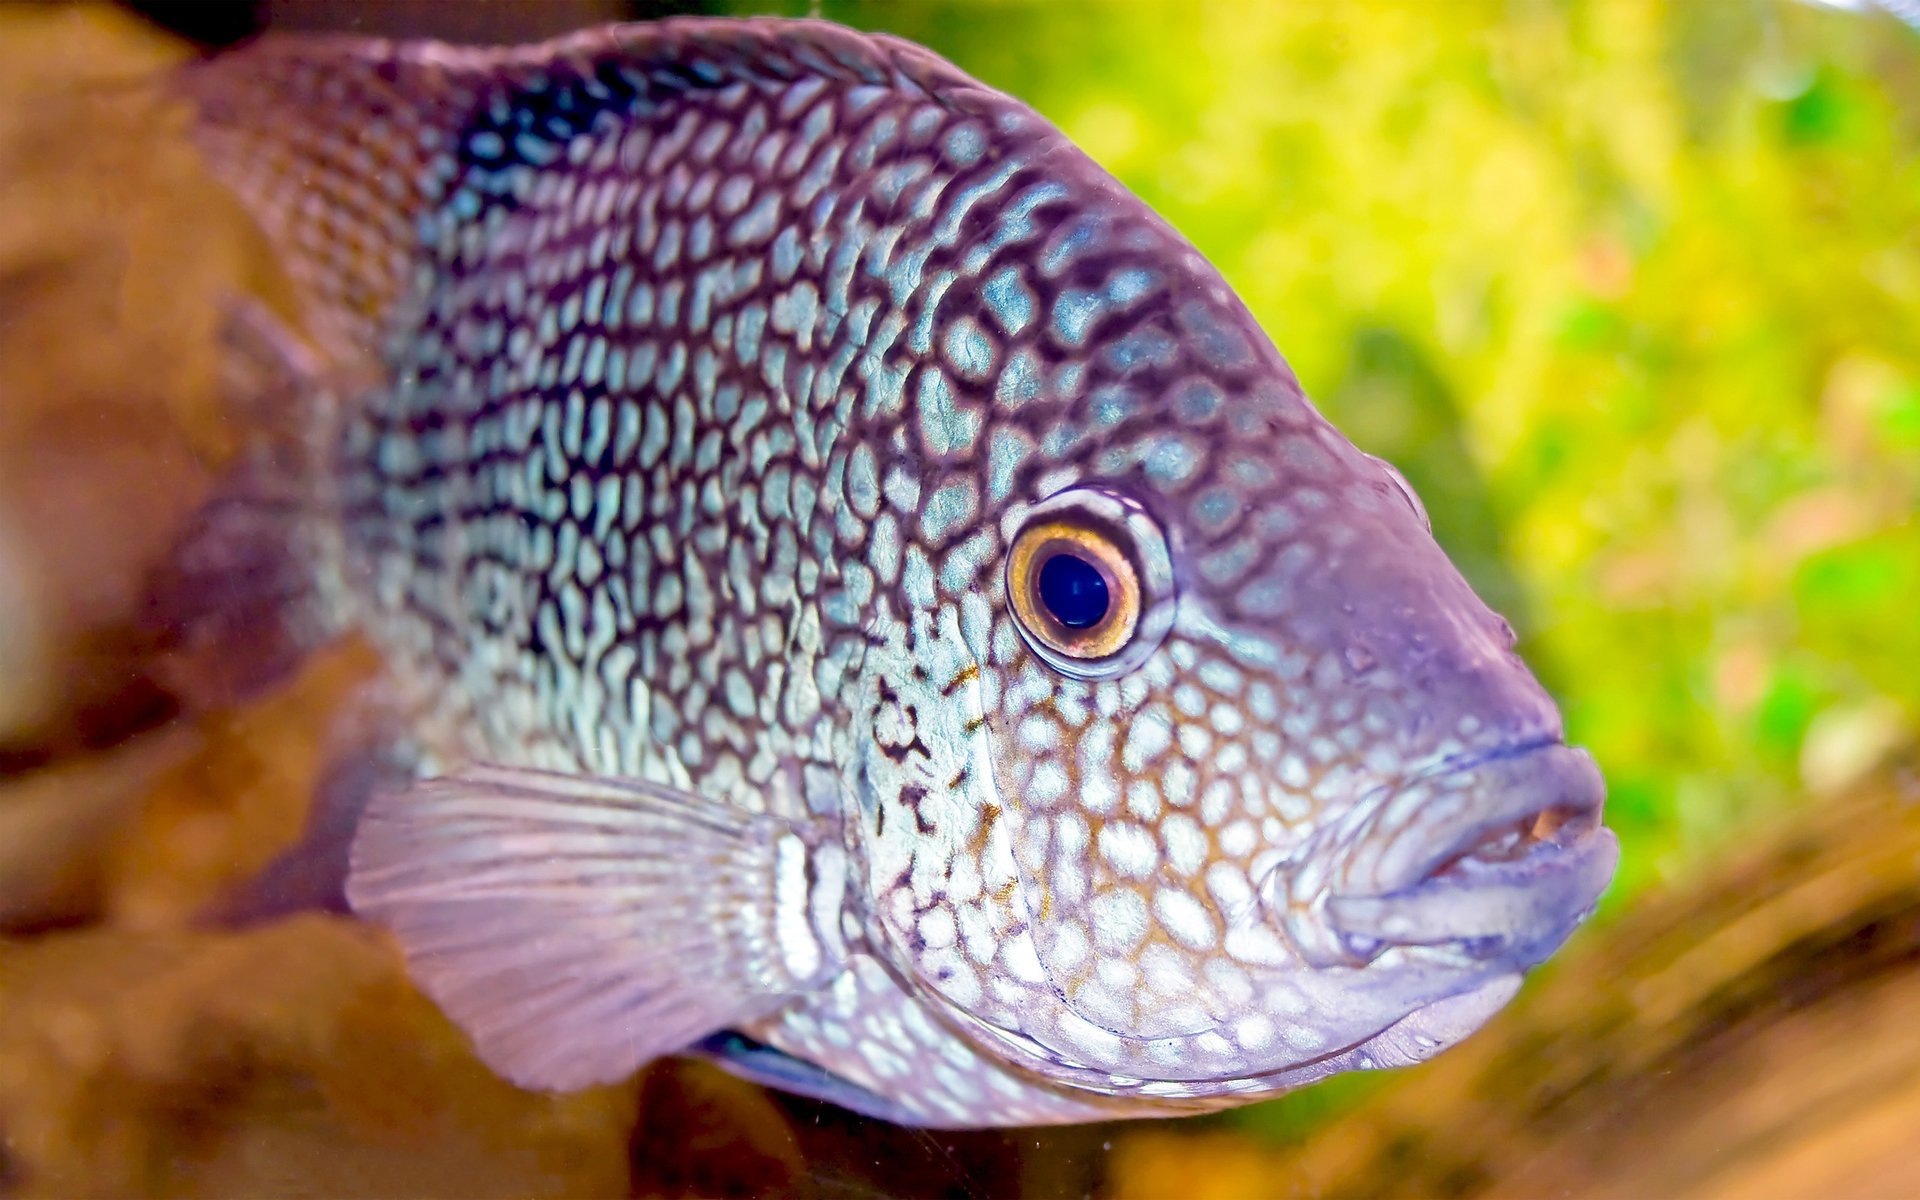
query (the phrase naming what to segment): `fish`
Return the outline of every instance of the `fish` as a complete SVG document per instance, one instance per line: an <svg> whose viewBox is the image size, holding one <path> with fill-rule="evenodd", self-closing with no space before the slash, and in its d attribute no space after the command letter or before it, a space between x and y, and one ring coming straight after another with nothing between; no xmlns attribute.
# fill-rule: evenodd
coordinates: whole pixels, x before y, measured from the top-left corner
<svg viewBox="0 0 1920 1200"><path fill-rule="evenodd" d="M356 630L383 652L391 716L371 722L341 855L350 909L396 938L411 979L462 1029L491 1070L525 1088L564 1091L621 1080L659 1056L700 1055L747 1079L908 1126L995 1127L1177 1115L1241 1105L1344 1072L1418 1063L1478 1029L1593 910L1618 862L1600 774L1516 651L1514 634L1449 563L1406 480L1334 429L1221 274L1188 241L1035 111L911 42L813 20L687 18L592 28L533 46L475 47L326 35L275 35L183 67L169 84L211 169L271 240L299 297L299 317L243 320L264 375L260 443L182 540L168 600L188 641L212 629L234 680L265 687L311 649Z"/></svg>

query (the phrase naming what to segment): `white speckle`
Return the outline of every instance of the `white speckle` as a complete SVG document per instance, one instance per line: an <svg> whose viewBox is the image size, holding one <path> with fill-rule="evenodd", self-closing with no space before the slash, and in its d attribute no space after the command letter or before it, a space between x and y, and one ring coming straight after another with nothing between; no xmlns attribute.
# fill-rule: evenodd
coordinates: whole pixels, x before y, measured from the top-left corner
<svg viewBox="0 0 1920 1200"><path fill-rule="evenodd" d="M775 880L775 933L784 966L794 980L803 980L812 976L821 966L821 949L814 935L809 917L806 869L807 849L798 837L789 835L781 838L776 847Z"/></svg>
<svg viewBox="0 0 1920 1200"><path fill-rule="evenodd" d="M1232 1054L1234 1047L1227 1039L1217 1032L1209 1031L1197 1036L1194 1040L1194 1047L1198 1052L1215 1059L1226 1057Z"/></svg>
<svg viewBox="0 0 1920 1200"><path fill-rule="evenodd" d="M1217 906L1230 922L1240 915L1250 911L1254 903L1254 894L1246 875L1234 865L1222 862L1214 865L1207 872L1207 886Z"/></svg>
<svg viewBox="0 0 1920 1200"><path fill-rule="evenodd" d="M956 971L941 982L940 991L949 1001L961 1006L975 1006L981 1002L983 995L978 977L972 971Z"/></svg>
<svg viewBox="0 0 1920 1200"><path fill-rule="evenodd" d="M1202 950L1214 948L1218 940L1218 932L1210 915L1202 903L1185 890L1163 889L1156 894L1155 911L1163 927L1180 943L1192 949Z"/></svg>
<svg viewBox="0 0 1920 1200"><path fill-rule="evenodd" d="M1185 807L1192 803L1195 784L1195 773L1189 762L1177 760L1168 764L1162 775L1161 792L1164 799L1168 804L1178 807Z"/></svg>
<svg viewBox="0 0 1920 1200"><path fill-rule="evenodd" d="M929 948L944 949L954 945L957 930L952 914L947 908L939 907L922 914L917 925L920 936Z"/></svg>
<svg viewBox="0 0 1920 1200"><path fill-rule="evenodd" d="M1143 826L1127 822L1106 825L1099 833L1099 846L1101 855L1119 874L1133 878L1143 878L1152 873L1159 861L1158 849L1151 833Z"/></svg>
<svg viewBox="0 0 1920 1200"><path fill-rule="evenodd" d="M1248 1051L1259 1051L1270 1045L1276 1034L1276 1029L1271 1018L1263 1014L1254 1014L1238 1020L1233 1027L1233 1039L1241 1049Z"/></svg>
<svg viewBox="0 0 1920 1200"><path fill-rule="evenodd" d="M1120 1038L1071 1012L1062 1012L1057 1019L1059 1034L1095 1061L1113 1061L1121 1056L1123 1045Z"/></svg>
<svg viewBox="0 0 1920 1200"><path fill-rule="evenodd" d="M1157 819L1162 809L1160 790L1152 778L1138 778L1128 788L1127 807L1130 814L1143 821L1151 822Z"/></svg>
<svg viewBox="0 0 1920 1200"><path fill-rule="evenodd" d="M1030 930L1003 943L1000 958L1001 964L1016 978L1028 984L1043 984L1047 982L1047 975L1041 965Z"/></svg>
<svg viewBox="0 0 1920 1200"><path fill-rule="evenodd" d="M1088 843L1088 828L1086 822L1076 814L1069 812L1058 817L1056 844L1058 848L1058 854L1063 858L1077 858L1084 854Z"/></svg>
<svg viewBox="0 0 1920 1200"><path fill-rule="evenodd" d="M1090 949L1086 935L1077 924L1060 924L1053 931L1053 943L1048 959L1059 971L1072 972L1084 962Z"/></svg>
<svg viewBox="0 0 1920 1200"><path fill-rule="evenodd" d="M1225 819L1232 809L1236 794L1232 781L1225 778L1216 778L1206 786L1201 798L1200 819L1210 826L1217 826Z"/></svg>
<svg viewBox="0 0 1920 1200"><path fill-rule="evenodd" d="M1310 775L1306 762L1299 754L1290 753L1283 756L1278 771L1278 779L1289 788L1297 790L1304 789L1310 782Z"/></svg>
<svg viewBox="0 0 1920 1200"><path fill-rule="evenodd" d="M1121 758L1123 768L1130 773L1141 773L1148 763L1163 753L1171 742L1172 730L1167 716L1158 709L1151 709L1137 714L1130 723Z"/></svg>
<svg viewBox="0 0 1920 1200"><path fill-rule="evenodd" d="M1224 943L1225 952L1237 961L1265 965L1277 965L1290 962L1293 957L1284 942L1272 931L1261 924L1236 926L1228 931Z"/></svg>
<svg viewBox="0 0 1920 1200"><path fill-rule="evenodd" d="M1139 893L1127 888L1115 888L1103 892L1094 898L1091 905L1096 941L1102 949L1113 951L1129 951L1147 934L1148 924L1147 904Z"/></svg>
<svg viewBox="0 0 1920 1200"><path fill-rule="evenodd" d="M1112 812L1118 799L1118 790L1112 777L1103 770L1084 778L1079 795L1080 804L1088 812L1102 815Z"/></svg>
<svg viewBox="0 0 1920 1200"><path fill-rule="evenodd" d="M1253 984L1247 972L1240 966L1225 958L1211 955L1203 966L1203 973L1207 984L1218 998L1237 1009L1245 1009L1253 1003L1255 996Z"/></svg>
<svg viewBox="0 0 1920 1200"><path fill-rule="evenodd" d="M1161 832L1170 865L1182 875L1193 875L1205 861L1208 851L1207 839L1197 822L1183 814L1172 814L1161 824Z"/></svg>
<svg viewBox="0 0 1920 1200"><path fill-rule="evenodd" d="M1052 759L1041 759L1034 767L1028 785L1026 798L1030 801L1041 804L1049 804L1061 798L1066 792L1069 781L1060 763Z"/></svg>
<svg viewBox="0 0 1920 1200"><path fill-rule="evenodd" d="M1117 994L1126 994L1138 985L1140 974L1137 965L1127 958L1104 958L1097 963L1095 973L1101 985Z"/></svg>
<svg viewBox="0 0 1920 1200"><path fill-rule="evenodd" d="M1244 819L1233 822L1219 833L1219 845L1223 853L1234 858L1245 858L1253 852L1258 842L1258 835L1253 823Z"/></svg>
<svg viewBox="0 0 1920 1200"><path fill-rule="evenodd" d="M1053 882L1055 896L1063 905L1075 905L1085 898L1088 888L1086 864L1082 857L1061 857L1055 862Z"/></svg>

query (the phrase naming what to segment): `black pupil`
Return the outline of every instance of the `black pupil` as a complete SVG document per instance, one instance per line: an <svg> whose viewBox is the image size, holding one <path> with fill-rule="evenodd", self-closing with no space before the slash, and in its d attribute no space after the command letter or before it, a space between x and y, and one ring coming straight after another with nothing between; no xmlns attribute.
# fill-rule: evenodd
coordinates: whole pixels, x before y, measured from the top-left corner
<svg viewBox="0 0 1920 1200"><path fill-rule="evenodd" d="M1095 566L1076 554L1063 552L1052 555L1042 566L1037 581L1039 599L1053 618L1066 628L1078 630L1095 626L1106 616L1110 603L1107 583Z"/></svg>

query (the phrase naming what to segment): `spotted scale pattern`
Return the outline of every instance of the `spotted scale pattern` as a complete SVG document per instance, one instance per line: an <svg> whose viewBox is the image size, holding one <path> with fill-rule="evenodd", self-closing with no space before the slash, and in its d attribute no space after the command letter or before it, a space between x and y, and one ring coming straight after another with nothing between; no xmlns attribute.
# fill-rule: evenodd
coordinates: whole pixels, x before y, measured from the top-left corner
<svg viewBox="0 0 1920 1200"><path fill-rule="evenodd" d="M211 103L215 159L265 152L355 172L349 224L368 245L349 257L328 246L338 209L310 213L282 169L231 174L290 246L332 345L374 360L376 379L322 432L337 449L329 499L343 536L336 588L385 645L441 755L653 781L835 831L852 872L823 987L744 1031L932 1124L1026 1123L1214 1107L1375 1060L1365 1043L1422 1005L1468 991L1493 971L1393 947L1364 962L1340 945L1316 962L1317 896L1374 828L1368 799L1461 756L1558 734L1558 715L1510 652L1510 637L1447 564L1391 471L1362 455L1312 410L1277 352L1202 256L1034 113L913 46L807 22L670 22L597 31L547 46L494 52L350 41L263 44L245 67L289 103L323 91L336 107L305 121ZM1172 569L1158 647L1114 677L1075 677L1037 656L1006 600L1005 553L1035 505L1102 488L1144 512Z"/></svg>

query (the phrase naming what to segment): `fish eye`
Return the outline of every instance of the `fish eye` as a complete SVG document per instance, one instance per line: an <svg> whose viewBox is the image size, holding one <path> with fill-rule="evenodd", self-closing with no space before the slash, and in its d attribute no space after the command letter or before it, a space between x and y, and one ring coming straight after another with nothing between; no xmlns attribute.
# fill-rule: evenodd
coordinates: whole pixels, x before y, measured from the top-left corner
<svg viewBox="0 0 1920 1200"><path fill-rule="evenodd" d="M1008 589L1016 617L1027 636L1074 660L1105 659L1123 648L1139 620L1139 586L1135 570L1118 545L1102 531L1060 520L1029 525L1016 539L1008 565Z"/></svg>
<svg viewBox="0 0 1920 1200"><path fill-rule="evenodd" d="M1111 591L1104 573L1087 558L1074 550L1064 550L1049 557L1036 573L1037 591L1041 604L1061 625L1074 630L1085 630L1095 627L1112 612Z"/></svg>
<svg viewBox="0 0 1920 1200"><path fill-rule="evenodd" d="M1135 505L1100 489L1085 488L1060 493L1036 508L1013 537L1006 565L1007 593L1015 624L1029 647L1062 673L1083 677L1117 674L1136 664L1160 642L1170 621L1171 586L1165 544L1157 526Z"/></svg>

